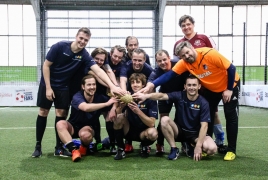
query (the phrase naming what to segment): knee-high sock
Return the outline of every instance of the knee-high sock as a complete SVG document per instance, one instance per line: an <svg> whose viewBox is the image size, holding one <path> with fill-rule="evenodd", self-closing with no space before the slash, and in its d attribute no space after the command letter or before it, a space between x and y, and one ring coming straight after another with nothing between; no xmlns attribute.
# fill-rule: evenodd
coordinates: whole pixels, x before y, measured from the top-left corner
<svg viewBox="0 0 268 180"><path fill-rule="evenodd" d="M157 144L162 145L164 145L164 136L161 129L161 122L159 122L157 129L158 133Z"/></svg>
<svg viewBox="0 0 268 180"><path fill-rule="evenodd" d="M47 121L47 117L43 117L39 115L37 116L36 125L36 147L37 145L41 146L42 139L46 128Z"/></svg>
<svg viewBox="0 0 268 180"><path fill-rule="evenodd" d="M113 122L106 122L106 129L109 137L110 143L115 143L115 134L113 126Z"/></svg>
<svg viewBox="0 0 268 180"><path fill-rule="evenodd" d="M222 125L221 124L218 124L214 125L213 129L216 140L215 140L217 145L221 145L224 144L224 132L222 128Z"/></svg>
<svg viewBox="0 0 268 180"><path fill-rule="evenodd" d="M124 139L124 134L123 127L122 129L114 130L115 137L116 143L117 141L117 146L120 148L124 149L124 144L123 137Z"/></svg>
<svg viewBox="0 0 268 180"><path fill-rule="evenodd" d="M94 136L94 137L96 141L96 143L100 143L101 141L101 128L100 121L97 121L93 128L95 133Z"/></svg>
<svg viewBox="0 0 268 180"><path fill-rule="evenodd" d="M55 127L56 142L56 147L55 148L61 147L62 145L60 138L57 131L56 126L57 122L61 120L65 120L67 118L65 117L60 117L56 116L55 121L54 127Z"/></svg>

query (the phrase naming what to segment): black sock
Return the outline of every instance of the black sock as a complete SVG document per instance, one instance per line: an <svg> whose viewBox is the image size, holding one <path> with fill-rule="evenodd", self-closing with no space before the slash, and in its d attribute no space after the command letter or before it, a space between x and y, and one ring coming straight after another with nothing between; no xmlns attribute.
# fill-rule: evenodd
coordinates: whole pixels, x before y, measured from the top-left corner
<svg viewBox="0 0 268 180"><path fill-rule="evenodd" d="M145 139L141 141L141 145L144 146L149 146L153 144L155 142L147 139Z"/></svg>
<svg viewBox="0 0 268 180"><path fill-rule="evenodd" d="M36 125L36 146L41 146L42 139L46 128L47 121L47 117L44 117L39 115L37 116Z"/></svg>
<svg viewBox="0 0 268 180"><path fill-rule="evenodd" d="M65 145L68 149L70 153L71 152L76 149L77 149L77 148L73 142L72 141L68 143Z"/></svg>
<svg viewBox="0 0 268 180"><path fill-rule="evenodd" d="M101 134L100 136L101 132L101 127L99 119L98 122L97 120L93 128L94 130L94 137L96 141L96 143L100 143L101 141Z"/></svg>
<svg viewBox="0 0 268 180"><path fill-rule="evenodd" d="M113 122L109 122L111 121L107 122L106 123L106 128L109 138L111 144L114 144L115 142L115 134L113 126Z"/></svg>
<svg viewBox="0 0 268 180"><path fill-rule="evenodd" d="M161 129L161 123L159 123L157 129L158 133L157 144L162 145L164 145L164 136Z"/></svg>
<svg viewBox="0 0 268 180"><path fill-rule="evenodd" d="M63 117L60 117L56 116L55 121L54 127L55 127L56 141L56 148L55 146L56 149L62 146L62 144L59 136L57 131L56 126L57 122L61 120L65 120L67 118Z"/></svg>
<svg viewBox="0 0 268 180"><path fill-rule="evenodd" d="M116 143L117 141L117 146L120 148L124 149L124 144L123 137L124 139L124 134L123 127L122 129L114 130L115 137Z"/></svg>

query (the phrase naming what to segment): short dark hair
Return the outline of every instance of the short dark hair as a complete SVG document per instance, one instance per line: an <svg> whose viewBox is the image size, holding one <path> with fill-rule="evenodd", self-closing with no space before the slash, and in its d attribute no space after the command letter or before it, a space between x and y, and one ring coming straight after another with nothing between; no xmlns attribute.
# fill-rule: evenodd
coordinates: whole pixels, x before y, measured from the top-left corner
<svg viewBox="0 0 268 180"><path fill-rule="evenodd" d="M119 45L114 45L116 46L112 47L110 53L113 54L115 49L116 49L120 52L123 52L123 56L125 56L126 52L126 49L123 47Z"/></svg>
<svg viewBox="0 0 268 180"><path fill-rule="evenodd" d="M135 49L134 49L132 53L132 57L133 55L133 53L142 54L144 55L144 60L146 60L146 53L143 49L139 48Z"/></svg>
<svg viewBox="0 0 268 180"><path fill-rule="evenodd" d="M132 36L128 36L125 41L125 46L128 46L128 41L131 39L136 39L137 40L137 44L139 44L139 42L137 38L138 37Z"/></svg>
<svg viewBox="0 0 268 180"><path fill-rule="evenodd" d="M100 54L104 54L105 56L105 60L106 60L108 56L108 52L103 48L100 47L96 48L91 52L91 55L94 59L96 55Z"/></svg>
<svg viewBox="0 0 268 180"><path fill-rule="evenodd" d="M129 79L130 85L132 81L136 80L140 80L142 83L142 85L146 85L147 80L146 76L142 73L135 73L131 74L131 75Z"/></svg>
<svg viewBox="0 0 268 180"><path fill-rule="evenodd" d="M189 20L193 25L195 22L195 21L193 17L189 15L184 15L179 19L179 23L178 23L181 28L182 23L185 22L188 18Z"/></svg>
<svg viewBox="0 0 268 180"><path fill-rule="evenodd" d="M85 85L85 81L88 79L92 79L91 78L95 79L96 82L96 78L92 75L90 74L85 76L84 76L81 81L81 85Z"/></svg>
<svg viewBox="0 0 268 180"><path fill-rule="evenodd" d="M91 37L91 30L90 32L89 28L85 27L81 27L78 31L76 35L76 36L81 32L82 32L86 34L90 37Z"/></svg>
<svg viewBox="0 0 268 180"><path fill-rule="evenodd" d="M188 41L185 41L181 42L176 46L175 51L175 55L178 56L179 56L180 51L185 47L191 48L192 47L191 43L188 42Z"/></svg>
<svg viewBox="0 0 268 180"><path fill-rule="evenodd" d="M185 80L185 85L188 79L191 79L197 79L197 80L200 85L200 81L199 78L192 74L189 74L189 76L187 76Z"/></svg>
<svg viewBox="0 0 268 180"><path fill-rule="evenodd" d="M168 51L164 50L165 49L162 49L158 50L155 54L155 61L157 56L158 55L162 56L163 53L167 55L169 57L170 57Z"/></svg>

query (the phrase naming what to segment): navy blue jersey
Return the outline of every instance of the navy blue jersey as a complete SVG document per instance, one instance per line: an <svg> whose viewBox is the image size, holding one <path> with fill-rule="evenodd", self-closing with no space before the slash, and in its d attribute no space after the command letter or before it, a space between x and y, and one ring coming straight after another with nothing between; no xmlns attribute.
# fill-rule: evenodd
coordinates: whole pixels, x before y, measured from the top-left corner
<svg viewBox="0 0 268 180"><path fill-rule="evenodd" d="M71 49L71 41L62 41L53 45L47 54L46 59L51 62L53 62L53 63L50 67L50 83L53 88L61 90L66 90L70 84L71 79L81 66L85 67L84 68L84 72L87 73L91 66L97 63L91 58L91 57L86 50L87 49L82 49L81 51L77 53L73 53ZM41 84L45 85L44 78L42 72L41 83Z"/></svg>
<svg viewBox="0 0 268 180"><path fill-rule="evenodd" d="M199 132L201 126L200 122L210 122L210 114L209 105L207 101L201 96L199 95L197 99L194 101L190 101L187 97L186 91L176 91L178 92L167 93L168 97L175 102L175 106L176 110L175 115L175 120L176 124L178 124L180 128L186 131L197 132Z"/></svg>
<svg viewBox="0 0 268 180"><path fill-rule="evenodd" d="M159 92L170 93L168 92L181 91L184 89L185 79L189 74L188 72L187 72L180 75L176 75L176 77L171 78L171 79L160 87ZM167 72L163 70L159 67L156 67L151 74L148 79L148 82L152 82L159 77L165 73ZM171 60L171 68L173 68L178 61L179 60Z"/></svg>
<svg viewBox="0 0 268 180"><path fill-rule="evenodd" d="M125 62L132 61L132 60L127 53L125 57ZM150 65L152 65L150 63L150 59L147 53L146 55L146 63Z"/></svg>
<svg viewBox="0 0 268 180"><path fill-rule="evenodd" d="M116 78L120 77L120 73L123 63L122 61L123 61L123 60L120 62L116 65L115 65L111 62L111 58L110 53L108 53L108 57L105 62L105 64L109 64L111 68L115 75L115 77L118 77Z"/></svg>
<svg viewBox="0 0 268 180"><path fill-rule="evenodd" d="M111 106L109 107L104 108L91 112L85 112L79 109L78 107L81 103L85 102L88 103L84 96L84 91L78 91L73 97L71 105L71 113L68 121L72 124L78 126L82 127L85 126L93 126L99 121L99 117L103 111L108 111ZM95 93L94 98L92 103L104 103L108 101L109 99L109 97L98 94L96 94Z"/></svg>
<svg viewBox="0 0 268 180"><path fill-rule="evenodd" d="M149 117L154 117L152 118L158 119L158 110L157 103L156 101L147 99L147 100L140 104L138 104L139 109L146 115ZM133 112L132 110L127 107L127 119L129 122L130 126L134 127L135 129L144 130L148 128L150 128L144 124L138 115Z"/></svg>
<svg viewBox="0 0 268 180"><path fill-rule="evenodd" d="M139 72L135 72L133 68L133 64L132 61L129 61L125 63L121 69L120 76L121 77L126 77L128 80L132 74L135 73L140 73L144 74L147 78L149 77L153 70L153 68L149 65L146 63L144 63L143 69ZM127 90L130 91L131 91L131 87L129 81L127 84Z"/></svg>

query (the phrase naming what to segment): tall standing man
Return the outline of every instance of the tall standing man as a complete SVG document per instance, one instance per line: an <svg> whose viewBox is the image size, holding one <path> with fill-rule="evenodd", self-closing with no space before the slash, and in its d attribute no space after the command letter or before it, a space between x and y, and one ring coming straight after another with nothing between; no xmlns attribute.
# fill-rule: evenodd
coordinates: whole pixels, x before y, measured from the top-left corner
<svg viewBox="0 0 268 180"><path fill-rule="evenodd" d="M171 78L186 71L188 71L199 78L201 82L201 85L205 87L206 91L203 96L209 101L211 121L208 128L208 135L212 136L213 132L213 128L215 111L221 99L223 100L224 110L226 121L226 125L228 146L226 155L224 156L224 160L230 161L235 159L236 155L236 149L238 129L238 113L239 105L238 100L239 96L240 80L239 76L234 65L227 59L216 50L211 48L201 48L195 49L188 41L184 41L177 45L175 53L184 60L178 62L172 69L172 71L170 71L161 76L150 84L150 88L156 87L166 82Z"/></svg>
<svg viewBox="0 0 268 180"><path fill-rule="evenodd" d="M50 109L54 102L56 116L55 121L55 125L60 120L66 119L67 113L66 113L70 103L69 96L69 89L70 81L73 76L78 70L81 66L85 66L85 73L87 73L90 69L96 73L111 89L112 93L124 94L124 91L112 83L106 73L101 69L95 63L89 55L85 48L91 36L91 31L87 28L84 27L79 29L76 35L75 41L61 41L57 43L52 46L47 54L46 59L43 65L43 69L38 92L37 106L40 107L38 115L36 122L36 143L35 150L32 155L32 157L41 157L42 153L41 144L47 121L47 117ZM70 152L66 151L63 147L57 132L55 128L56 134L56 139L55 156L71 156Z"/></svg>

